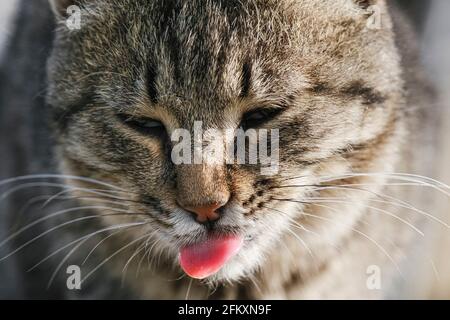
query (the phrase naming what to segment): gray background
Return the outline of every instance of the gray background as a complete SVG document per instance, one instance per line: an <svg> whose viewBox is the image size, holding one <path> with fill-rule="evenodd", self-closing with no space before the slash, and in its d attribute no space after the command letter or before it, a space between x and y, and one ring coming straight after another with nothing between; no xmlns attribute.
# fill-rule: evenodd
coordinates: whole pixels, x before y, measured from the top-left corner
<svg viewBox="0 0 450 320"><path fill-rule="evenodd" d="M0 4L0 54L1 54L3 47L4 42L5 42L10 35L12 30L10 25L18 0L2 0Z"/></svg>

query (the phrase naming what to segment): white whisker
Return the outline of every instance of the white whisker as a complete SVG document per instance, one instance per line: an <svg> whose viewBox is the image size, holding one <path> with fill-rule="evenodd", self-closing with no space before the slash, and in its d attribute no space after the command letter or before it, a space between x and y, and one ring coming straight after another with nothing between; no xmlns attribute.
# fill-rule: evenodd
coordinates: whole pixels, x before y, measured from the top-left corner
<svg viewBox="0 0 450 320"><path fill-rule="evenodd" d="M348 228L354 232L362 236L374 244L378 249L382 251L382 253L386 255L386 256L393 264L401 276L404 277L402 272L400 268L391 255L387 252L385 248L379 244L379 243L369 236L353 227L334 221L331 219L304 212L302 213L306 216L330 222L331 223L341 225Z"/></svg>
<svg viewBox="0 0 450 320"><path fill-rule="evenodd" d="M82 206L78 207L61 210L38 219L28 224L12 234L2 241L0 243L0 248L10 241L14 238L38 224L55 217L65 214L82 210L110 210L114 208L102 206ZM119 212L129 212L128 210L116 209Z"/></svg>
<svg viewBox="0 0 450 320"><path fill-rule="evenodd" d="M121 215L123 214L119 214L115 213L116 214L111 214L93 215L82 217L65 222L60 224L45 231L41 233L37 236L26 242L14 250L12 252L1 258L0 257L0 262L10 257L18 252L22 250L31 244L35 242L46 235L52 232L62 228L69 225L73 224L77 222L98 218L109 216L117 215ZM109 210L115 212L114 208Z"/></svg>
<svg viewBox="0 0 450 320"><path fill-rule="evenodd" d="M191 288L193 281L192 277L189 281L189 282L186 294L185 296L185 300L189 300L189 297Z"/></svg>
<svg viewBox="0 0 450 320"><path fill-rule="evenodd" d="M424 233L412 224L404 219L386 210L368 205L362 203L357 201L332 200L328 200L325 198L314 198L316 199L310 198L306 198L304 199L308 204L323 203L331 203L352 204L357 204L361 205L366 208L385 214L405 224L416 232L422 236L424 236Z"/></svg>
<svg viewBox="0 0 450 320"><path fill-rule="evenodd" d="M139 222L135 223L121 224L108 227L102 229L81 237L61 247L47 256L32 267L27 270L27 272L30 272L36 268L49 259L65 249L87 238L90 238L98 234L109 231L126 228L130 227L139 226L146 224L148 222Z"/></svg>
<svg viewBox="0 0 450 320"><path fill-rule="evenodd" d="M58 174L36 174L34 175L29 175L16 177L0 181L0 187L1 187L7 184L19 181L23 181L35 179L62 179L80 181L105 186L114 189L125 191L127 191L117 186L104 182L91 178L77 176Z"/></svg>
<svg viewBox="0 0 450 320"><path fill-rule="evenodd" d="M122 285L124 284L127 270L129 265L136 256L146 248L145 243L145 242L141 244L130 257L125 264L122 270Z"/></svg>
<svg viewBox="0 0 450 320"><path fill-rule="evenodd" d="M116 225L113 229L109 228L106 228L101 230L97 232L92 233L87 237L84 239L78 241L80 241L62 260L54 271L48 283L47 288L51 288L50 287L54 280L57 274L64 264L77 249L79 248L93 236L101 232L104 232L119 229ZM133 224L123 225L120 227L122 232L124 228L127 229L131 227L140 226L146 223L140 223L138 224Z"/></svg>
<svg viewBox="0 0 450 320"><path fill-rule="evenodd" d="M89 272L81 281L81 283L85 283L83 282L85 281L102 266L112 259L115 256L121 252L135 243L142 240L144 238L149 236L151 234L149 233L146 234L132 241L126 245L122 247L116 251L97 265L94 269Z"/></svg>

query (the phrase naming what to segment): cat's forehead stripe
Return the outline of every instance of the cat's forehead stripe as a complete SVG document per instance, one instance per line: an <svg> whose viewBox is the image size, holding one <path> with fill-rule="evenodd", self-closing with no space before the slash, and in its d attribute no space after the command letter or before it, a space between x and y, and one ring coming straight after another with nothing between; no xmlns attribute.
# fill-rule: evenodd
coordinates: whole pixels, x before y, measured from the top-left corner
<svg viewBox="0 0 450 320"><path fill-rule="evenodd" d="M320 81L313 83L309 89L309 91L315 94L323 94L321 95L332 94L343 98L362 99L363 103L367 105L381 104L385 102L387 98L384 94L376 89L365 83L361 80L356 80L337 88L333 87L330 83Z"/></svg>
<svg viewBox="0 0 450 320"><path fill-rule="evenodd" d="M386 99L382 94L373 88L367 85L361 80L357 80L352 82L342 89L341 88L340 93L346 96L354 97L363 99L363 103L368 105L375 104L379 104L383 103Z"/></svg>
<svg viewBox="0 0 450 320"><path fill-rule="evenodd" d="M247 61L248 62L245 62L242 69L241 82L241 90L240 97L243 98L248 96L249 92L251 89L252 67L252 66L251 62Z"/></svg>

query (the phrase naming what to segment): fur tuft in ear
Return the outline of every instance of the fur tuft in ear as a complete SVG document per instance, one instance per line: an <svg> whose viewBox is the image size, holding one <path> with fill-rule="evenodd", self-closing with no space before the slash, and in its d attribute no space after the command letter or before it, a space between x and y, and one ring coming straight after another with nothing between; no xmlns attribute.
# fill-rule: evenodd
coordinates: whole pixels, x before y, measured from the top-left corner
<svg viewBox="0 0 450 320"><path fill-rule="evenodd" d="M68 13L67 12L67 8L79 2L75 0L49 0L51 7L53 11L57 17L67 17Z"/></svg>

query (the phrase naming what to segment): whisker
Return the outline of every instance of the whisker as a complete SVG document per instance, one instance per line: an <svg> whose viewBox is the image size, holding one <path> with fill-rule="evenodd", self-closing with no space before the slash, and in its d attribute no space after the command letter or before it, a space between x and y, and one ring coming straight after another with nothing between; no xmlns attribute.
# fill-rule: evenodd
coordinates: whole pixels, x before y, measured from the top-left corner
<svg viewBox="0 0 450 320"><path fill-rule="evenodd" d="M98 218L109 216L120 216L131 215L136 216L140 214L132 213L113 213L115 214L110 214L94 215L82 217L65 222L60 224L45 231L41 233L37 236L28 241L21 245L10 253L0 259L0 263L1 262L10 257L16 253L22 250L31 244L48 234L52 232L60 229L66 226L82 221Z"/></svg>
<svg viewBox="0 0 450 320"><path fill-rule="evenodd" d="M124 285L127 270L129 265L134 258L147 247L145 247L145 242L141 244L130 257L127 261L122 270L122 278L121 282L123 287L123 283Z"/></svg>
<svg viewBox="0 0 450 320"><path fill-rule="evenodd" d="M177 278L173 279L169 279L166 281L170 282L174 282L179 281L186 277L186 274L183 274Z"/></svg>
<svg viewBox="0 0 450 320"><path fill-rule="evenodd" d="M413 174L399 173L350 173L348 174L339 175L335 176L328 176L320 177L321 182L328 182L356 177L376 177L383 176L389 179L393 179L410 182L417 183L428 186L437 190L449 196L450 196L450 193L442 189L450 189L450 186L444 183L434 179L427 177Z"/></svg>
<svg viewBox="0 0 450 320"><path fill-rule="evenodd" d="M278 210L274 208L266 206L262 206L267 209L272 210L281 214L290 221L290 224L298 229L312 234L320 238L322 238L322 236L318 233L314 231L308 229L296 221L292 218L286 213L280 210ZM334 248L339 251L341 249L334 244L328 241L325 241Z"/></svg>
<svg viewBox="0 0 450 320"><path fill-rule="evenodd" d="M420 230L412 224L404 219L386 210L372 206L366 205L360 202L355 202L358 204L363 206L366 208L371 209L376 211L387 215L405 224L412 229L422 236L426 235ZM327 200L324 200L323 203L338 203L351 204L356 203L353 201L341 201L343 200L336 201L334 200L327 202ZM322 202L322 199L318 199L320 200L315 200L315 202Z"/></svg>
<svg viewBox="0 0 450 320"><path fill-rule="evenodd" d="M437 268L436 269L436 265L433 259L431 257L430 259L430 263L432 267L435 277L436 281L440 282L441 280L441 278Z"/></svg>
<svg viewBox="0 0 450 320"><path fill-rule="evenodd" d="M331 175L315 176L323 182L328 182L356 177L369 177L384 176L389 178L393 178L404 181L416 182L433 184L442 188L446 189L450 189L450 186L445 183L429 177L421 175L416 174L392 172L351 172L338 175ZM285 180L290 180L303 178L307 178L308 176L303 175L299 176L294 176L286 177Z"/></svg>
<svg viewBox="0 0 450 320"><path fill-rule="evenodd" d="M147 256L147 263L149 267L153 264L152 263L150 260L151 253L156 245L158 244L159 240L155 240L151 247L145 251L139 262L136 274L138 277L141 267L141 265L146 256ZM150 239L151 239L150 237L146 240L145 245L147 249L147 247Z"/></svg>
<svg viewBox="0 0 450 320"><path fill-rule="evenodd" d="M43 182L35 182L31 183L25 183L9 189L0 195L0 201L2 201L14 193L21 190L29 188L38 187L45 187L60 188L64 187L64 184L55 183Z"/></svg>
<svg viewBox="0 0 450 320"><path fill-rule="evenodd" d="M374 202L392 205L411 210L424 216L434 221L447 228L450 228L450 225L446 223L442 220L436 217L431 214L419 209L415 207L409 203L398 199L399 202L394 202L386 201L375 199L367 199L371 202Z"/></svg>
<svg viewBox="0 0 450 320"><path fill-rule="evenodd" d="M27 270L27 272L31 272L43 263L60 252L69 247L87 238L90 238L98 234L109 231L131 227L144 225L145 224L149 222L138 222L136 223L120 224L104 228L89 234L81 237L61 247L40 261L32 267Z"/></svg>
<svg viewBox="0 0 450 320"><path fill-rule="evenodd" d="M101 197L87 196L68 196L65 198L61 198L64 199L79 199L83 200L93 199L93 200L97 199L106 198L114 200L117 200L118 205L120 203L119 201L123 202L127 202L140 204L147 205L151 205L152 203L146 201L140 200L135 200L126 198L116 197L109 194L97 191L90 189L76 188L74 189L61 191L61 192L55 195L50 199L49 199L42 205L42 209L43 208L48 205L53 201L57 199L66 193L79 190L83 191L100 196Z"/></svg>
<svg viewBox="0 0 450 320"><path fill-rule="evenodd" d="M67 190L63 190L50 197L47 201L43 203L42 208L44 208L48 205L53 201L68 193L76 191L83 191L91 194L100 195L105 195L110 196L108 193L104 192L99 192L101 191L105 191L107 190L96 189L92 189L75 187L71 188Z"/></svg>
<svg viewBox="0 0 450 320"><path fill-rule="evenodd" d="M308 252L312 259L315 259L314 255L312 251L303 239L297 234L290 229L287 229L288 232L293 235L296 239L300 241L300 242L305 248Z"/></svg>
<svg viewBox="0 0 450 320"><path fill-rule="evenodd" d="M331 219L304 212L302 213L306 216L330 222L331 223L341 225L345 227L347 227L354 232L362 236L366 239L373 243L378 249L382 251L382 253L386 255L386 256L393 264L401 276L404 277L399 266L398 265L392 257L383 246L382 246L375 240L369 236L365 234L365 233L345 224L336 222Z"/></svg>
<svg viewBox="0 0 450 320"><path fill-rule="evenodd" d="M8 242L29 229L38 224L48 220L55 217L65 214L82 210L110 210L114 208L103 206L82 206L78 207L61 210L45 216L34 221L28 224L12 234L2 241L0 243L0 248ZM127 210L119 209L114 209L117 211L126 213L130 211Z"/></svg>
<svg viewBox="0 0 450 320"><path fill-rule="evenodd" d="M59 193L55 195L42 195L36 196L30 199L19 209L19 213L15 216L21 218L27 210L34 204L39 202L47 200L41 207L40 209L44 209L46 206L50 204L49 199L54 200L81 200L86 199L103 200L105 200L99 197L92 197L84 196L86 197L76 196L69 196L63 197L59 196ZM118 201L115 203L119 205L123 205L123 201L129 201L126 199L119 198L118 200L122 201L121 203ZM87 192L90 189L86 189ZM16 220L18 220L17 217ZM108 198L111 199L113 198Z"/></svg>
<svg viewBox="0 0 450 320"><path fill-rule="evenodd" d="M448 192L436 186L426 183L356 183L352 184L344 184L340 185L343 187L360 186L379 186L390 187L392 186L397 187L402 186L421 187L426 187L431 188L438 191L443 194L450 197L450 192Z"/></svg>
<svg viewBox="0 0 450 320"><path fill-rule="evenodd" d="M0 201L2 201L16 192L26 189L36 187L59 188L63 188L66 189L56 194L44 203L43 207L44 207L56 198L61 195L74 191L83 191L94 194L107 196L111 198L115 198L108 193L117 193L120 191L114 191L99 189L92 189L72 186L60 183L42 182L33 182L31 183L25 183L9 189L0 195ZM116 198L120 200L124 200L126 199ZM95 190L103 191L103 193L98 191ZM132 192L126 192L128 194Z"/></svg>
<svg viewBox="0 0 450 320"><path fill-rule="evenodd" d="M100 185L114 189L125 191L127 191L117 186L91 178L77 176L58 174L36 174L32 175L28 175L11 178L0 181L0 187L4 186L4 185L19 181L23 181L35 179L62 179L80 181Z"/></svg>
<svg viewBox="0 0 450 320"><path fill-rule="evenodd" d="M115 256L121 252L135 243L142 240L150 235L150 233L148 233L130 242L126 245L122 247L109 256L100 263L84 277L81 281L81 283L83 283L94 273L101 267L109 261Z"/></svg>
<svg viewBox="0 0 450 320"><path fill-rule="evenodd" d="M358 204L364 207L387 215L405 224L416 232L422 236L425 236L423 232L409 222L398 216L386 210L368 205L365 204L361 202L355 201L332 200L328 200L321 198L305 198L306 202L308 203L306 204L326 203L330 203L353 204ZM289 201L296 202L296 200L288 199L282 199L274 198L274 200L281 201ZM305 201L302 201L303 204Z"/></svg>
<svg viewBox="0 0 450 320"><path fill-rule="evenodd" d="M19 210L19 211L18 215L21 216L33 205L42 201L44 201L48 199L50 197L52 197L52 195L39 195L41 196L36 196L28 200Z"/></svg>
<svg viewBox="0 0 450 320"><path fill-rule="evenodd" d="M26 211L34 204L47 199L47 198L51 196L52 195L40 195L42 196L37 196L30 199L19 209L19 211L17 215L15 215L14 219L16 222L10 229L10 233L20 227L22 217L24 216Z"/></svg>
<svg viewBox="0 0 450 320"><path fill-rule="evenodd" d="M191 288L193 281L192 277L189 281L188 287L187 290L185 297L185 300L189 300L189 296L190 294Z"/></svg>
<svg viewBox="0 0 450 320"><path fill-rule="evenodd" d="M293 235L295 239L299 241L300 243L306 250L312 259L314 268L317 270L317 259L313 253L311 249L307 244L305 240L304 240L297 234L289 228L287 228L286 231ZM292 253L292 252L286 244L281 238L280 240L280 244L281 242L286 249L287 249L293 259L294 257ZM263 221L259 221L267 228L270 228L270 225ZM302 226L293 225L299 229L305 231ZM280 213L282 213L281 210Z"/></svg>
<svg viewBox="0 0 450 320"><path fill-rule="evenodd" d="M263 205L264 208L274 211L281 214L292 222L297 224L302 230L307 232L311 232L311 231L307 229L302 225L300 224L291 217L286 213L282 211L275 208L270 207Z"/></svg>
<svg viewBox="0 0 450 320"><path fill-rule="evenodd" d="M366 239L373 243L378 249L382 251L382 252L393 264L401 276L403 277L403 273L402 273L400 268L393 258L392 257L383 246L382 246L375 240L369 236L357 229L347 225L333 221L332 219L327 218L304 212L303 211L303 215L322 220L327 221L334 224L341 225L345 227L347 227L354 232L362 236Z"/></svg>
<svg viewBox="0 0 450 320"><path fill-rule="evenodd" d="M279 243L283 245L288 252L292 259L296 258L295 257L292 251L286 244L282 239L279 239ZM270 228L269 224L261 220L260 223L262 223L266 228ZM300 229L302 230L304 229L298 228ZM298 227L296 225L297 229ZM269 209L268 207L267 209Z"/></svg>
<svg viewBox="0 0 450 320"><path fill-rule="evenodd" d="M345 185L337 185L335 186L331 185L323 186L319 186L312 190L317 191L334 189L341 190L345 190L360 191L369 193L383 199L392 200L390 201L384 201L376 199L367 199L367 201L375 202L393 205L399 207L411 210L428 218L446 227L446 228L450 228L450 225L446 223L442 220L414 206L406 201L390 196L386 194L373 191L361 188L357 188L351 187L352 185L349 184ZM300 187L304 187L301 185L297 186L293 185L289 186L281 186L281 188L287 187L291 187L295 188ZM361 186L370 184L357 184ZM344 198L343 200L347 199L352 200L348 198ZM279 186L275 188L280 188Z"/></svg>
<svg viewBox="0 0 450 320"><path fill-rule="evenodd" d="M446 196L450 196L450 192L448 192L444 189L450 190L450 186L442 182L432 178L415 174L401 173L386 173L380 172L378 173L348 173L339 175L319 176L314 178L318 178L321 183L327 182L331 182L339 180L347 179L355 177L378 177L382 176L388 179L394 179L414 183L408 185L426 186L434 189L446 195ZM293 176L282 179L284 181L292 180L297 179L309 177L304 175L300 176ZM374 185L388 185L385 183L380 183ZM393 185L399 185L397 184L390 184Z"/></svg>
<svg viewBox="0 0 450 320"><path fill-rule="evenodd" d="M99 233L97 232L98 233L93 233L91 234L85 239L80 240L80 244L79 242L62 260L54 271L48 283L47 288L48 289L50 288L57 274L64 264L77 249L79 248L93 236ZM139 226L140 226L146 223L140 223L138 224L129 224L129 225L125 227L121 227L121 231L125 230L132 227ZM105 231L106 227L105 229L102 229L102 232L111 231L109 230ZM111 230L115 230L118 228L115 228Z"/></svg>
<svg viewBox="0 0 450 320"><path fill-rule="evenodd" d="M119 233L122 230L118 230L118 231L112 233L108 235L102 239L98 242L97 243L89 252L84 259L81 264L81 266L85 265L85 264L89 258L98 247L108 239Z"/></svg>

